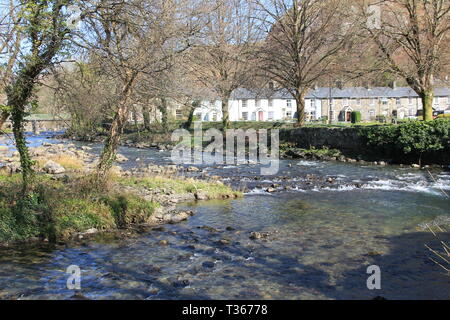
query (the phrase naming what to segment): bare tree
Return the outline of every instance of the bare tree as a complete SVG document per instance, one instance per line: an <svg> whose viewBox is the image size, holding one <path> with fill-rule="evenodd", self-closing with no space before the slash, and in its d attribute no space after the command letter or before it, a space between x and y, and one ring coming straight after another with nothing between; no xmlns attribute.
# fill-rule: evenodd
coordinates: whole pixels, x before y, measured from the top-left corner
<svg viewBox="0 0 450 320"><path fill-rule="evenodd" d="M260 36L255 17L254 7L249 0L215 0L209 2L209 11L206 16L205 25L202 31L202 37L196 47L191 50L189 66L193 75L221 99L223 128L225 129L229 127L228 103L232 92L236 89L246 84L255 74L255 49Z"/></svg>
<svg viewBox="0 0 450 320"><path fill-rule="evenodd" d="M115 160L116 152L124 127L127 122L133 91L140 77L144 75L156 77L159 73L169 68L172 63L173 56L189 47L189 39L196 30L195 20L189 19L195 10L195 6L192 1L176 0L165 1L161 0L139 0L125 1L103 0L96 5L95 10L91 8L85 8L86 15L83 33L79 34L78 44L88 50L102 62L102 68L117 78L120 84L116 94L119 98L115 109L113 118L98 165L98 175L99 181L103 180Z"/></svg>
<svg viewBox="0 0 450 320"><path fill-rule="evenodd" d="M403 78L422 100L424 120L433 120L432 109L434 95L433 86L433 77L449 64L450 30L450 2L446 0L381 0L379 1L361 1L358 7L357 21L363 22L360 25L366 36L372 40L379 52L378 57L378 68L392 73L399 77ZM365 23L368 21L374 21L374 23Z"/></svg>
<svg viewBox="0 0 450 320"><path fill-rule="evenodd" d="M91 140L98 132L99 127L114 113L114 108L117 104L118 98L115 94L117 83L116 79L104 73L95 60L88 63L79 62L60 67L54 70L53 74L55 90L53 98L53 103L56 108L55 113L69 113L71 116L71 124L67 132L85 140Z"/></svg>
<svg viewBox="0 0 450 320"><path fill-rule="evenodd" d="M334 63L350 36L351 25L343 23L347 15L348 1L344 0L295 0L291 1L281 0L271 0L269 1L257 1L260 9L265 15L264 27L267 34L266 42L261 46L260 55L262 62L261 67L272 79L292 94L296 101L297 107L297 125L303 125L305 121L305 97L308 91L319 81L327 77L335 68Z"/></svg>

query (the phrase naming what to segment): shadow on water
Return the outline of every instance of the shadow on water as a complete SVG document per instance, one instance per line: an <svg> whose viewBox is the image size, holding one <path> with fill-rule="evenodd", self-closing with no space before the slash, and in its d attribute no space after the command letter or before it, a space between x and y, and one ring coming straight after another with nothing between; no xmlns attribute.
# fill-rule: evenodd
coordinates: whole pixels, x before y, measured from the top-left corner
<svg viewBox="0 0 450 320"><path fill-rule="evenodd" d="M73 296L73 291L67 290L65 268L71 264L79 265L83 269L82 294L91 299L111 298L116 299L331 299L372 299L379 296L389 299L450 299L450 277L430 260L431 253L424 247L425 243L436 249L440 242L427 232L414 232L386 238L388 249L385 253L373 252L346 262L350 265L343 272L333 273L334 263L323 263L303 264L297 256L279 252L270 245L278 239L244 241L238 230L230 231L223 230L213 231L181 225L167 227L164 231L152 231L143 238L130 239L114 247L97 244L60 250L50 246L21 250L19 256L13 254L16 274L7 274L8 268L0 273L0 283L22 282L20 293L10 296L6 295L2 298L46 299L57 298L68 299ZM368 265L378 265L381 269L381 290L367 290L366 281L370 275L366 273ZM443 241L450 241L450 233L444 233L439 235ZM160 239L168 239L170 244L166 246L157 245ZM2 257L11 253L11 249L2 249ZM229 244L219 243L222 238L229 239ZM30 261L31 256L39 259L37 264ZM300 247L292 251L301 251L305 249ZM196 256L201 260L190 259ZM2 258L0 265L5 264Z"/></svg>

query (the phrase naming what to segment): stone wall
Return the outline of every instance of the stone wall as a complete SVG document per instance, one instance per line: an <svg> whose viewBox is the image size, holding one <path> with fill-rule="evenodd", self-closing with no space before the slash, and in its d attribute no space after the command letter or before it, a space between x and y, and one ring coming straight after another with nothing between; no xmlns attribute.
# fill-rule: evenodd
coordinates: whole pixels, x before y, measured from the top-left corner
<svg viewBox="0 0 450 320"><path fill-rule="evenodd" d="M374 147L368 146L364 138L360 137L358 133L360 128L337 128L315 127L306 127L295 129L284 129L280 130L280 144L285 143L294 143L300 148L308 149L312 147L318 148L327 147L340 150L346 156L359 158L371 161L378 161L382 160L391 163L404 164L415 163L419 163L418 155L412 154L395 153L391 152L387 153ZM422 164L427 164L450 165L450 152L446 149L422 154L421 158Z"/></svg>
<svg viewBox="0 0 450 320"><path fill-rule="evenodd" d="M280 130L280 143L287 142L296 143L298 147L305 148L315 147L320 148L324 146L340 150L344 152L353 153L361 153L362 150L367 149L366 143L364 141L358 134L358 128L336 128L306 127L304 128L286 130Z"/></svg>

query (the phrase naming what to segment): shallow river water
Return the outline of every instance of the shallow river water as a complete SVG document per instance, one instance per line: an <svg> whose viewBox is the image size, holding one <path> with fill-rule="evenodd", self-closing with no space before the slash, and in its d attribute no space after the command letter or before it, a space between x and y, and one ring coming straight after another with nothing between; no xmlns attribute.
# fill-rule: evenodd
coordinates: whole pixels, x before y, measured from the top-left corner
<svg viewBox="0 0 450 320"><path fill-rule="evenodd" d="M126 239L118 239L114 236L103 236L83 244L59 246L39 244L0 249L0 298L43 299L70 299L74 292L66 288L68 265L77 265L82 269L81 294L90 299L368 299L380 296L390 299L450 299L450 277L430 260L431 255L424 244L438 248L438 240L430 233L423 230L423 223L449 219L450 173L442 170L425 171L395 167L382 167L326 162L292 161L282 160L279 175L270 177L259 176L259 166L253 165L204 167L202 172L197 174L220 175L225 182L247 191L242 199L185 203L179 208L193 208L197 213L186 222L143 231ZM148 163L170 163L170 153L122 147L121 152L131 160L124 167L134 167ZM368 290L366 283L368 276L366 268L375 264L381 268L381 290ZM250 239L251 232L259 232L267 236L262 239ZM45 137L34 137L31 141L36 145L46 141ZM450 241L450 233L439 234L441 240ZM264 192L269 185L275 189L273 193ZM161 245L159 240L168 240L168 246ZM96 153L99 147L92 144ZM327 182L330 177L334 183Z"/></svg>

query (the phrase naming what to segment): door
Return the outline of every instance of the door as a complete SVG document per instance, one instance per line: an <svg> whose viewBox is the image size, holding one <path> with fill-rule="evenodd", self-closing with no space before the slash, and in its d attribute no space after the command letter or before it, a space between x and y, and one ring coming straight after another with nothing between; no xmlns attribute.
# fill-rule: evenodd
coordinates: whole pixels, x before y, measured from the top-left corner
<svg viewBox="0 0 450 320"><path fill-rule="evenodd" d="M351 113L352 112L348 111L346 113L346 121L349 122L351 121Z"/></svg>
<svg viewBox="0 0 450 320"><path fill-rule="evenodd" d="M260 121L264 121L263 111L259 111L258 114L258 120Z"/></svg>

